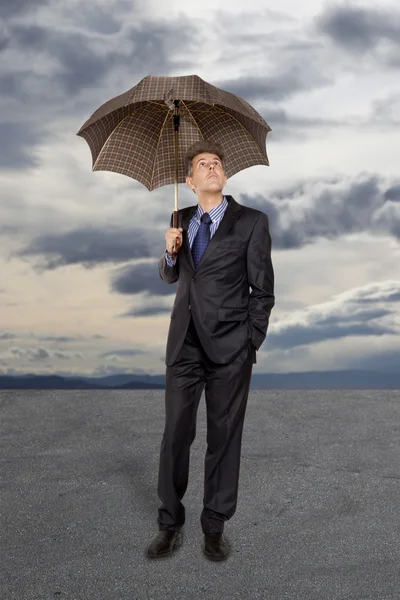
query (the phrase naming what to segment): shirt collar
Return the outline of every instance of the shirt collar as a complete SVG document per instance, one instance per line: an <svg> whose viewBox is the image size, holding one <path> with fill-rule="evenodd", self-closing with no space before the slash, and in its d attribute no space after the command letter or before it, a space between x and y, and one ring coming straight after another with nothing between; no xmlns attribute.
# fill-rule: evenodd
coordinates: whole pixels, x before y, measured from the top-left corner
<svg viewBox="0 0 400 600"><path fill-rule="evenodd" d="M223 200L221 204L218 205L209 211L209 215L213 222L215 222L217 218L221 211L225 209L228 203L226 198L227 197L223 196ZM196 217L198 221L199 223L201 218L205 211L203 209L200 204L198 204L197 209Z"/></svg>

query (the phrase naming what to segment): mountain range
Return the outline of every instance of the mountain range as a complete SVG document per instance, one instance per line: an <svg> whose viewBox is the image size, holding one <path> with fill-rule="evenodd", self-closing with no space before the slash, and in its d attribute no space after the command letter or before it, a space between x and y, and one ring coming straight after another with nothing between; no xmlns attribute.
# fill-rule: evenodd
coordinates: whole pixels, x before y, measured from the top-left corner
<svg viewBox="0 0 400 600"><path fill-rule="evenodd" d="M253 373L250 389L400 389L400 369L394 372L355 370L318 371L283 373ZM4 390L15 389L55 389L78 390L95 390L118 389L122 390L139 389L165 389L165 375L127 374L117 374L100 377L49 375L39 375L31 373L16 375L0 375L0 389Z"/></svg>

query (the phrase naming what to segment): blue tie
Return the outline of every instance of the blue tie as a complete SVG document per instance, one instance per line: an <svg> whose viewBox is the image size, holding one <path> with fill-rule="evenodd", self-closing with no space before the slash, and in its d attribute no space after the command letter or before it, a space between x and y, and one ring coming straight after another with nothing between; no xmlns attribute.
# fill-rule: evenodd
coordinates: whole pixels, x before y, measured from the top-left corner
<svg viewBox="0 0 400 600"><path fill-rule="evenodd" d="M212 222L212 220L208 213L204 213L201 217L201 223L199 227L198 231L192 245L192 253L195 267L196 269L207 247L210 240L210 228L209 226Z"/></svg>

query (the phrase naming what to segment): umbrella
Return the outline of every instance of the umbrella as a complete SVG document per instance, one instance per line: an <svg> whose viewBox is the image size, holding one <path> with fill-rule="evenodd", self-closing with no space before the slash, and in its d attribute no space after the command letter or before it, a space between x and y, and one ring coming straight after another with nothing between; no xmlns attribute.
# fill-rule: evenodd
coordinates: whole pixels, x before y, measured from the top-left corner
<svg viewBox="0 0 400 600"><path fill-rule="evenodd" d="M175 204L173 216L173 226L178 228L178 184L186 181L184 158L187 149L198 140L207 139L219 142L224 148L226 157L224 166L227 177L253 165L269 165L266 149L266 136L271 129L261 115L245 100L234 94L213 86L196 75L174 77L154 76L149 75L141 80L136 86L106 102L96 110L76 134L86 140L91 151L94 171L104 170L120 173L138 180L150 191L168 184L175 183Z"/></svg>

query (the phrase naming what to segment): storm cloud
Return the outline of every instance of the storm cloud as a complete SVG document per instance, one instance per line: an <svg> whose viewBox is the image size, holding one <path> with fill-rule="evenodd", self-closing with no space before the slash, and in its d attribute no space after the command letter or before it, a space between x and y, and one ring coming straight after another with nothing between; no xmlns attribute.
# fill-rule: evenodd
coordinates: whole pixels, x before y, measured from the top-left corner
<svg viewBox="0 0 400 600"><path fill-rule="evenodd" d="M12 257L40 257L34 268L39 271L50 270L73 264L80 264L86 268L91 268L97 265L109 263L118 263L130 260L152 256L152 249L154 245L145 230L127 229L107 226L102 229L98 229L94 227L83 227L66 233L41 235L36 238L24 248L13 253ZM162 241L159 252L162 253Z"/></svg>
<svg viewBox="0 0 400 600"><path fill-rule="evenodd" d="M1 141L0 150L0 168L8 168L18 169L28 167L32 167L38 164L38 159L32 151L33 146L42 142L45 136L38 127L30 123L26 123L22 121L16 122L0 122L0 137Z"/></svg>
<svg viewBox="0 0 400 600"><path fill-rule="evenodd" d="M17 168L35 165L34 149L49 133L56 119L62 120L65 115L77 115L83 123L98 106L110 98L132 87L150 73L168 74L175 69L191 65L190 58L178 58L178 49L175 42L178 35L181 43L190 47L195 39L199 44L201 36L195 25L188 20L164 21L142 21L122 27L111 17L102 19L99 13L95 19L93 11L85 10L80 14L80 26L50 26L36 23L27 16L25 20L5 22L0 30L0 133L6 142L1 145L0 168ZM95 33L86 25L95 21ZM126 73L132 78L127 82Z"/></svg>
<svg viewBox="0 0 400 600"><path fill-rule="evenodd" d="M10 17L23 15L27 13L35 11L38 7L49 4L50 0L1 0L0 7L0 17L5 19Z"/></svg>
<svg viewBox="0 0 400 600"><path fill-rule="evenodd" d="M280 191L270 197L242 195L242 200L246 205L263 210L268 215L274 248L279 249L299 248L324 238L332 240L351 233L376 232L400 239L400 205L390 197L397 194L397 183L389 184L378 176L362 175L353 180L349 179L335 180L328 182L302 182L291 189Z"/></svg>
<svg viewBox="0 0 400 600"><path fill-rule="evenodd" d="M327 181L299 182L291 187L278 189L269 196L243 194L237 199L240 203L265 212L269 218L271 236L274 250L299 248L316 243L321 239L334 240L348 234L363 233L377 233L400 239L400 220L399 185L376 175L361 175L356 178L338 178ZM31 257L36 260L34 268L39 271L52 270L73 264L79 264L86 269L109 263L113 264L142 259L153 259L149 262L128 265L112 275L111 290L121 294L134 294L145 292L155 295L164 295L172 293L159 278L157 262L164 248L164 231L154 227L155 221L162 214L157 211L146 220L146 225L141 228L121 226L86 226L65 232L40 234L24 246L12 253L11 257ZM165 215L170 214L169 209L164 209Z"/></svg>
<svg viewBox="0 0 400 600"><path fill-rule="evenodd" d="M263 77L248 76L242 77L236 80L225 80L217 82L217 86L241 97L246 99L250 103L276 102L290 97L295 93L330 84L332 80L323 74L315 75L311 77L302 73L296 69L291 70L286 70L279 74L273 76L267 75Z"/></svg>
<svg viewBox="0 0 400 600"><path fill-rule="evenodd" d="M347 5L329 7L316 20L316 30L325 35L338 47L349 53L354 57L354 53L360 58L372 58L383 66L396 69L400 68L400 11L393 6L392 8L384 7L374 8L360 7Z"/></svg>
<svg viewBox="0 0 400 600"><path fill-rule="evenodd" d="M295 348L299 346L304 346L323 341L356 336L400 336L400 323L397 318L400 299L400 280L378 284L373 284L338 295L331 301L319 305L311 306L304 310L297 311L289 317L281 319L272 326L268 334L268 350Z"/></svg>

